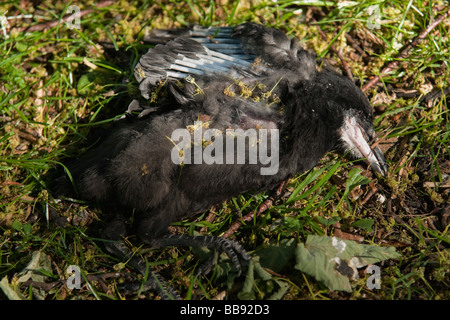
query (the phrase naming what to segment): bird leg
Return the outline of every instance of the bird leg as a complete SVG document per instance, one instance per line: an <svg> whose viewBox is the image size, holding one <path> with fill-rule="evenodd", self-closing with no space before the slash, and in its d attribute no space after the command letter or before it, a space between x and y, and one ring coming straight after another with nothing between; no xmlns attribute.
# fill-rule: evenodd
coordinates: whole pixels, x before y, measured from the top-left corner
<svg viewBox="0 0 450 320"><path fill-rule="evenodd" d="M148 274L147 282L143 285L136 283L125 284L122 288L126 293L134 293L140 291L146 291L150 289L156 290L160 294L163 299L181 299L178 293L169 285L167 281L156 272L147 266L144 260L134 254L126 245L123 240L127 233L126 224L123 219L117 219L108 224L103 233L105 238L113 241L105 241L105 247L108 252L125 261L132 267L144 275ZM226 253L229 257L236 268L239 276L242 272L243 264L240 260L249 261L251 258L242 246L236 241L220 237L208 236L203 236L177 235L169 234L156 239L147 239L143 240L154 248L173 246L179 247L180 246L203 247L217 249ZM201 266L197 275L208 273L214 265L215 260L213 256L213 259L209 259L205 264Z"/></svg>

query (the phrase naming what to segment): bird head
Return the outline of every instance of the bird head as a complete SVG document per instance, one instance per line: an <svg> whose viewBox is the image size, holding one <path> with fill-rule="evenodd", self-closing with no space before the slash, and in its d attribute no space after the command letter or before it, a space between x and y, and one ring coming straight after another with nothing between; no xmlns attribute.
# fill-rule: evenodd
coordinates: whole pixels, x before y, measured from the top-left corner
<svg viewBox="0 0 450 320"><path fill-rule="evenodd" d="M349 113L344 113L343 123L339 130L340 138L338 147L342 152L350 154L353 158L362 159L375 171L382 175L386 173L387 169L382 151L380 149L377 145L371 146L376 139L374 130L371 122L368 122L365 115Z"/></svg>
<svg viewBox="0 0 450 320"><path fill-rule="evenodd" d="M334 148L343 154L347 154L356 159L361 159L365 162L376 172L382 175L387 174L387 169L382 151L377 145L373 146L376 141L376 135L373 126L373 122L374 118L371 106L367 98L361 90L349 79L333 72L326 70L318 73L314 81L320 93L316 93L317 96L321 96L322 102L327 106L323 109L327 114L322 116L330 119L329 123L335 123L336 134L338 138Z"/></svg>
<svg viewBox="0 0 450 320"><path fill-rule="evenodd" d="M315 113L320 112L319 116L324 126L330 126L325 130L332 131L333 148L343 154L349 154L352 158L364 160L374 171L382 175L386 175L387 169L383 154L377 145L372 146L376 139L375 131L373 127L373 115L372 108L367 98L361 90L349 79L330 70L324 70L317 73L315 78L311 81L311 85L305 94L315 97L310 102Z"/></svg>

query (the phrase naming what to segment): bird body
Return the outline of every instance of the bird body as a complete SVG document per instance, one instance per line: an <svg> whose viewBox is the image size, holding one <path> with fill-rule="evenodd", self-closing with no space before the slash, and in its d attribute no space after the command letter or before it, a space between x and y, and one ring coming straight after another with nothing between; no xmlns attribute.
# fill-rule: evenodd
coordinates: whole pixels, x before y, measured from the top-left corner
<svg viewBox="0 0 450 320"><path fill-rule="evenodd" d="M107 138L69 167L80 198L99 203L113 203L123 208L134 209L137 214L137 232L142 241L153 245L163 238L170 224L193 213L206 210L213 205L245 192L269 190L296 173L301 173L313 168L326 153L334 149L366 159L377 172L384 173L385 167L381 152L376 148L372 150L369 144L374 137L372 110L367 98L350 80L330 70L317 70L314 55L301 48L297 39L289 39L282 31L250 23L233 27L185 30L181 31L156 31L149 39L160 43L143 55L134 70L142 96L130 104L129 113L138 113L138 117L128 117L115 124ZM254 133L261 134L256 136L257 153L266 148L266 161L250 161L252 149L250 137L244 147L237 145L236 135ZM277 162L276 169L269 174L261 174L268 165L267 158ZM216 160L211 163L198 162L196 150ZM179 132L186 137L186 131L191 137L185 145L175 139L174 132ZM122 235L124 228L110 227ZM238 161L238 154L244 156Z"/></svg>

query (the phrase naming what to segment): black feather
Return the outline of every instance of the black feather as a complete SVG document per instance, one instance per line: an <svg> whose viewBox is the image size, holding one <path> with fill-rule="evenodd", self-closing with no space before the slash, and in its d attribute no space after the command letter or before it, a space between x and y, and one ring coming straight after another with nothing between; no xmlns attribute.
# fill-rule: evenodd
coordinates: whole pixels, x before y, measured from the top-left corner
<svg viewBox="0 0 450 320"><path fill-rule="evenodd" d="M314 55L300 47L298 39L290 39L281 31L252 23L234 27L185 30L181 31L157 31L152 40L159 43L142 56L135 70L143 98L149 99L157 88L166 87L169 97L163 104L163 97L153 97L165 109L158 113L153 113L134 100L128 110L138 110L148 115L117 121L106 139L69 167L80 197L98 204L114 204L137 212L136 230L142 241L155 246L168 243L166 235L168 226L173 222L244 192L269 190L295 173L301 173L313 168L326 153L334 149L346 151L341 132L347 117L355 117L363 131L371 133L373 117L371 107L366 97L350 80L329 70L317 71ZM209 127L221 130L261 128L278 129L280 137L279 168L274 175L261 175L262 164L175 164L170 157L175 143L169 139L175 130L192 126L198 119L207 119ZM108 237L114 238L125 233L123 228L111 227L115 234ZM183 71L187 64L193 65ZM233 53L225 53L232 49Z"/></svg>

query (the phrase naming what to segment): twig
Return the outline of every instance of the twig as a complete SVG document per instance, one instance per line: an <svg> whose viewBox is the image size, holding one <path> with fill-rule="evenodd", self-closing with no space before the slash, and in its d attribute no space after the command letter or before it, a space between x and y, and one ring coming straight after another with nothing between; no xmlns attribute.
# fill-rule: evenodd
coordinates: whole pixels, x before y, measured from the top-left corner
<svg viewBox="0 0 450 320"><path fill-rule="evenodd" d="M369 183L370 189L367 195L364 199L360 204L362 206L369 201L372 196L378 191L373 182Z"/></svg>
<svg viewBox="0 0 450 320"><path fill-rule="evenodd" d="M450 95L450 87L448 87L444 89L436 89L430 92L418 100L426 106L430 107L429 103L433 100L436 99L440 99L443 95L446 96Z"/></svg>
<svg viewBox="0 0 450 320"><path fill-rule="evenodd" d="M349 33L345 33L345 36L347 40L350 44L361 56L365 56L366 55L365 51L361 48L351 36Z"/></svg>
<svg viewBox="0 0 450 320"><path fill-rule="evenodd" d="M430 32L436 27L445 19L449 16L449 11L444 14L439 16L424 30L410 43L403 48L396 60L391 62L384 68L382 70L379 75L378 75L371 80L365 85L363 86L362 91L364 92L373 86L383 77L387 76L391 72L398 67L402 59L406 58L408 55L410 50L418 44L422 40L427 37Z"/></svg>
<svg viewBox="0 0 450 320"><path fill-rule="evenodd" d="M244 216L240 219L234 222L222 237L224 238L228 238L239 229L243 222L248 222L252 220L255 216L255 211L251 211L251 212ZM273 197L269 197L269 198L265 200L263 204L262 203L256 215L257 216L258 216L263 212L270 208L272 206L273 202Z"/></svg>
<svg viewBox="0 0 450 320"><path fill-rule="evenodd" d="M275 194L271 196L263 202L259 208L257 214L256 212L256 217L267 210L271 207L272 207L274 199L279 197L287 184L289 180L290 179L285 179L287 180L282 181L278 188L276 189ZM255 211L251 211L251 212L244 216L240 219L234 222L225 233L222 237L224 238L228 238L239 229L239 228L244 222L248 222L252 220L255 216Z"/></svg>

